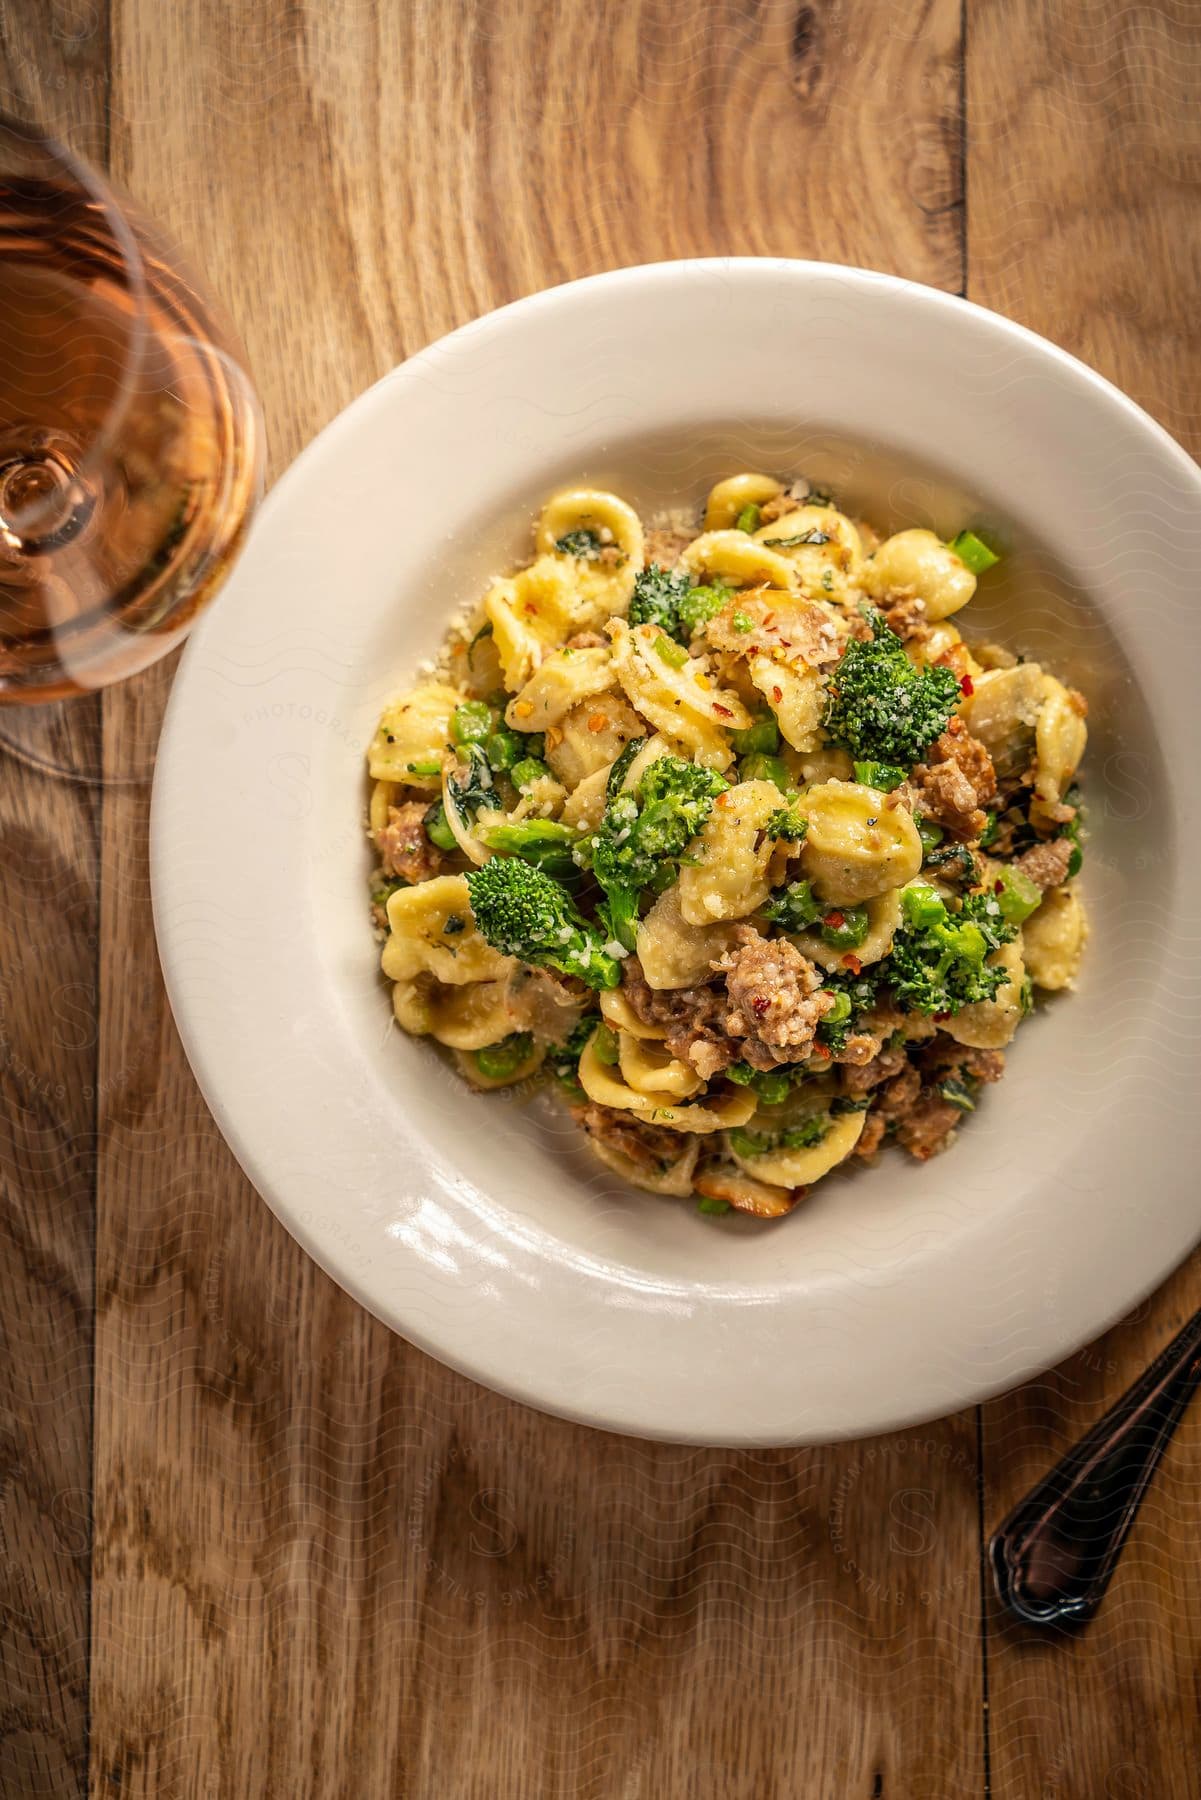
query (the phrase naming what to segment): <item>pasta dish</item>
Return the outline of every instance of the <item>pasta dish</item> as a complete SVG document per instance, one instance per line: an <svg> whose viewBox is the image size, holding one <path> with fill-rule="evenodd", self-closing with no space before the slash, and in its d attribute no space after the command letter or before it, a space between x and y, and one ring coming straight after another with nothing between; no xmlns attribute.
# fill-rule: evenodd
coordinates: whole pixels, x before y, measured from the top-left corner
<svg viewBox="0 0 1201 1800"><path fill-rule="evenodd" d="M970 529L947 542L923 527L883 535L807 483L742 472L716 484L698 518L686 508L647 525L617 494L579 487L553 495L537 520L529 565L492 580L480 603L452 622L436 667L386 707L369 748L372 909L398 1024L446 1047L474 1090L553 1083L599 1160L627 1182L659 1194L696 1198L702 1212L784 1216L820 1177L891 1142L920 1160L942 1151L1003 1071L1006 1047L1042 992L1071 986L1088 936L1078 885L1083 830L1076 774L1086 743L1085 698L1039 664L995 643L965 643L955 621L998 556Z"/></svg>

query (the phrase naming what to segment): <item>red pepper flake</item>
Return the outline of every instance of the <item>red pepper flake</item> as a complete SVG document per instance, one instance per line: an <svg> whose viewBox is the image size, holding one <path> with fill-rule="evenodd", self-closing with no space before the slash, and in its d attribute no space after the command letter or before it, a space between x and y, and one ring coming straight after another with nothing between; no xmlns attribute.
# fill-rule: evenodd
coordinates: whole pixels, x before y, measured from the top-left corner
<svg viewBox="0 0 1201 1800"><path fill-rule="evenodd" d="M851 973L857 976L861 973L863 965L858 957L852 953L847 953L841 959L843 966L847 968Z"/></svg>
<svg viewBox="0 0 1201 1800"><path fill-rule="evenodd" d="M1004 884L1001 879L997 879L994 883L994 892L998 894L1002 893L1004 889Z"/></svg>
<svg viewBox="0 0 1201 1800"><path fill-rule="evenodd" d="M773 685L772 690L772 697L774 702L778 704L782 701L782 688L777 685Z"/></svg>
<svg viewBox="0 0 1201 1800"><path fill-rule="evenodd" d="M769 629L773 626L775 617L774 610L764 615L762 623L764 627Z"/></svg>
<svg viewBox="0 0 1201 1800"><path fill-rule="evenodd" d="M943 1021L951 1017L953 1015L948 1011L941 1012L938 1012L933 1015L936 1021Z"/></svg>
<svg viewBox="0 0 1201 1800"><path fill-rule="evenodd" d="M974 685L970 675L964 674L961 679L960 684L960 689L963 695L969 697L973 695L974 691Z"/></svg>
<svg viewBox="0 0 1201 1800"><path fill-rule="evenodd" d="M713 709L714 712L728 718L733 716L732 710L719 703L713 702Z"/></svg>
<svg viewBox="0 0 1201 1800"><path fill-rule="evenodd" d="M770 1005L770 999L766 996L758 995L752 998L751 1003L751 1008L759 1017L766 1013Z"/></svg>
<svg viewBox="0 0 1201 1800"><path fill-rule="evenodd" d="M813 1046L813 1053L829 1061L832 1056L832 1051L828 1046L820 1042L815 1042Z"/></svg>
<svg viewBox="0 0 1201 1800"><path fill-rule="evenodd" d="M824 925L834 928L839 928L843 926L845 922L845 915L840 911L833 911L824 916L822 921Z"/></svg>

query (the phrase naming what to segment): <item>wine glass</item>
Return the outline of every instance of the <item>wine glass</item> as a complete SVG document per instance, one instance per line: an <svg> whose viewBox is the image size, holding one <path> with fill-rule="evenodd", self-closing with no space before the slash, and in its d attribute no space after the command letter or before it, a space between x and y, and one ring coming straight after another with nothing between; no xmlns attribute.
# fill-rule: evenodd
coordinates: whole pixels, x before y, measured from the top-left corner
<svg viewBox="0 0 1201 1800"><path fill-rule="evenodd" d="M0 703L47 702L94 691L146 668L176 646L224 579L243 541L263 483L262 417L239 340L162 232L81 159L35 129L0 115Z"/></svg>

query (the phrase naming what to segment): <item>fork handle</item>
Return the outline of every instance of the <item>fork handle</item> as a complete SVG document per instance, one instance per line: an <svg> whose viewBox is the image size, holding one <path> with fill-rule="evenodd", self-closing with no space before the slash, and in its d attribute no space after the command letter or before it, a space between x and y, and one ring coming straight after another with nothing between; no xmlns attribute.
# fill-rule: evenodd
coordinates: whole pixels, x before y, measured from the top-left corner
<svg viewBox="0 0 1201 1800"><path fill-rule="evenodd" d="M993 1534L989 1552L995 1587L1001 1602L1020 1620L1038 1625L1081 1623L1093 1618L1106 1590L1147 1487L1201 1379L1201 1314L1199 1310L1135 1383L1104 1416L1019 1503Z"/></svg>

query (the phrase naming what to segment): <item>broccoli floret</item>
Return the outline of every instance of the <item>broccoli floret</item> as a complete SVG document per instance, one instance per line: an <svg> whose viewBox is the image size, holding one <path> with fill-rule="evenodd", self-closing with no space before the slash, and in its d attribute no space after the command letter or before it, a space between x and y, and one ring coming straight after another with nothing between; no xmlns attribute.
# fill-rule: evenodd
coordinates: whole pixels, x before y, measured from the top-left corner
<svg viewBox="0 0 1201 1800"><path fill-rule="evenodd" d="M585 1098L578 1080L578 1068L579 1060L597 1024L597 1014L589 1011L576 1023L565 1043L549 1046L545 1063L551 1072L573 1098Z"/></svg>
<svg viewBox="0 0 1201 1800"><path fill-rule="evenodd" d="M828 700L824 723L829 742L849 750L853 757L907 768L921 759L926 749L945 729L960 694L958 677L947 667L916 668L906 656L901 639L888 628L879 612L869 608L864 610L874 635L869 642L852 639L827 681Z"/></svg>
<svg viewBox="0 0 1201 1800"><path fill-rule="evenodd" d="M774 841L783 840L799 844L808 832L808 820L799 813L798 803L794 801L788 806L777 809L768 818L765 829L767 837Z"/></svg>
<svg viewBox="0 0 1201 1800"><path fill-rule="evenodd" d="M618 792L611 800L587 847L595 877L607 896L601 912L615 940L629 950L634 948L634 930L641 891L652 885L661 885L666 871L669 875L691 839L703 828L716 798L727 786L723 776L668 754L650 763L634 791Z"/></svg>
<svg viewBox="0 0 1201 1800"><path fill-rule="evenodd" d="M652 623L680 644L687 645L694 632L721 609L728 597L728 590L722 585L694 586L684 570L667 570L653 563L641 570L636 578L628 613L630 624Z"/></svg>
<svg viewBox="0 0 1201 1800"><path fill-rule="evenodd" d="M564 889L547 873L520 858L494 857L466 877L476 927L491 945L528 963L548 967L577 977L595 989L616 987L620 980L620 962L605 951L598 932L583 918Z"/></svg>
<svg viewBox="0 0 1201 1800"><path fill-rule="evenodd" d="M679 613L680 601L692 585L686 571L665 569L653 562L637 574L628 611L629 622L633 625L647 623L658 625L667 634L682 641Z"/></svg>
<svg viewBox="0 0 1201 1800"><path fill-rule="evenodd" d="M904 890L902 898L903 921L881 972L901 1006L927 1014L952 1014L972 1003L991 999L1010 978L1008 970L988 965L987 956L1016 935L1017 927L1005 919L994 894L967 895L958 914L949 911L932 887L917 882Z"/></svg>
<svg viewBox="0 0 1201 1800"><path fill-rule="evenodd" d="M800 932L813 925L822 914L823 906L814 896L808 880L798 880L771 894L762 909L767 918L780 925L787 931Z"/></svg>

